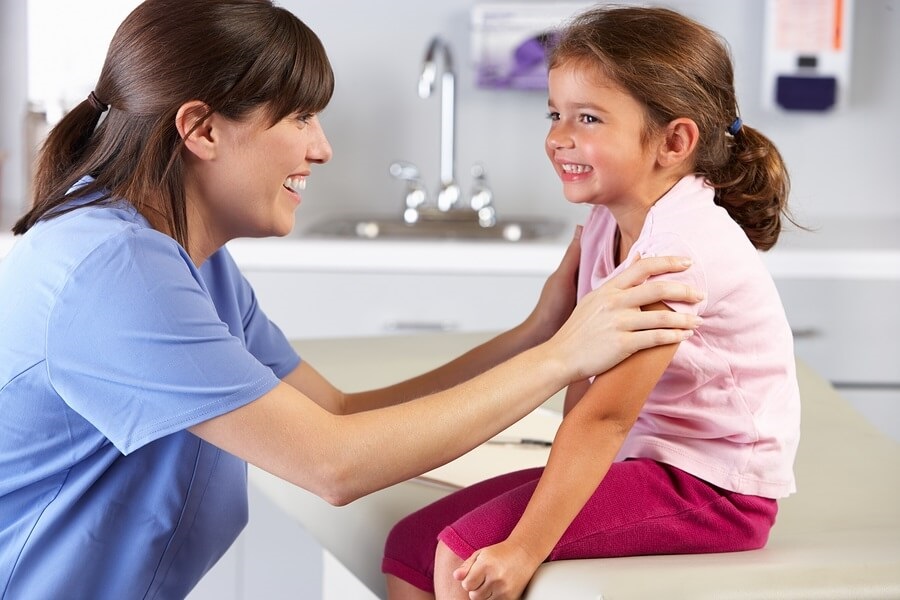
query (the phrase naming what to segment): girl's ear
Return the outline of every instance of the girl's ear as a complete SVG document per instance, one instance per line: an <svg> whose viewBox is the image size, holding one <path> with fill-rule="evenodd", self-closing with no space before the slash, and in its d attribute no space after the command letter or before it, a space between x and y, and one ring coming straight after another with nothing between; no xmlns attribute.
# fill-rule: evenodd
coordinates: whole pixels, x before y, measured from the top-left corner
<svg viewBox="0 0 900 600"><path fill-rule="evenodd" d="M699 128L693 120L688 118L678 118L670 122L666 127L664 142L660 145L658 159L660 164L666 167L679 165L689 161L693 155L699 140Z"/></svg>
<svg viewBox="0 0 900 600"><path fill-rule="evenodd" d="M184 143L185 148L200 159L207 160L214 158L216 153L216 138L213 134L211 123L209 117L211 112L208 105L198 100L193 100L185 103L180 106L176 114L175 123L178 132Z"/></svg>

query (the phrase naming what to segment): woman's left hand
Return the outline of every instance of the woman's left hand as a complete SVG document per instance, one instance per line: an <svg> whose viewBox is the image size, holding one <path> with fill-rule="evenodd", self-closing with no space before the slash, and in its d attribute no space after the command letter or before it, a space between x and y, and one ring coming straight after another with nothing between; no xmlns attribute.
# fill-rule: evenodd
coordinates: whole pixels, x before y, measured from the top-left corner
<svg viewBox="0 0 900 600"><path fill-rule="evenodd" d="M541 562L533 557L521 546L508 540L476 551L452 573L454 577L468 593L470 600L514 600L520 598L531 578Z"/></svg>

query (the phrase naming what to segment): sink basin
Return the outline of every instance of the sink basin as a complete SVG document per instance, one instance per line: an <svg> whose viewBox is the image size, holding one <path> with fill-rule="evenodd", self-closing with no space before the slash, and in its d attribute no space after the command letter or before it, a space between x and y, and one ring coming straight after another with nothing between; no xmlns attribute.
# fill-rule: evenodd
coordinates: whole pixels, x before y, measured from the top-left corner
<svg viewBox="0 0 900 600"><path fill-rule="evenodd" d="M401 220L383 217L368 218L364 217L340 217L318 223L306 230L305 234L318 237L335 237L359 239L446 239L469 240L490 240L510 242L529 241L551 238L562 232L563 223L540 219L518 219L498 220L496 225L489 227L482 227L474 220L437 219L431 220L422 220L413 224L408 224Z"/></svg>

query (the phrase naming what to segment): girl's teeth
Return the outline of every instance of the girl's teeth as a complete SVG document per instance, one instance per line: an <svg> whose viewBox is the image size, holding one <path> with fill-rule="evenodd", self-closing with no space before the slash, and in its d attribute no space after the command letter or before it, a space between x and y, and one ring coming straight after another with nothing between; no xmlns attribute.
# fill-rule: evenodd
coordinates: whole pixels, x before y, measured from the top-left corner
<svg viewBox="0 0 900 600"><path fill-rule="evenodd" d="M573 164L567 163L561 165L562 170L567 173L574 174L579 174L591 171L592 169L591 165Z"/></svg>
<svg viewBox="0 0 900 600"><path fill-rule="evenodd" d="M287 188L297 193L298 193L306 188L306 177L288 177L285 181L283 185Z"/></svg>

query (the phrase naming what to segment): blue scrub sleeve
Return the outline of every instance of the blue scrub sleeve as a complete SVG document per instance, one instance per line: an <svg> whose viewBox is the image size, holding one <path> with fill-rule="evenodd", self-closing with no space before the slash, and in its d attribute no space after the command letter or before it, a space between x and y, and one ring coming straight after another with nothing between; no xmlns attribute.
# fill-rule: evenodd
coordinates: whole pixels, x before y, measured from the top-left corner
<svg viewBox="0 0 900 600"><path fill-rule="evenodd" d="M259 361L270 367L281 380L300 364L300 358L283 333L267 316L260 306L252 287L240 271L227 249L222 248L205 262L201 270L201 274L216 305L220 318L229 325L232 335L244 340L245 346Z"/></svg>
<svg viewBox="0 0 900 600"><path fill-rule="evenodd" d="M180 246L154 230L129 231L99 245L68 277L50 314L46 345L49 380L62 399L126 454L156 439L240 407L273 389L279 382L278 376L247 349L241 339L232 334L218 314L202 278Z"/></svg>

